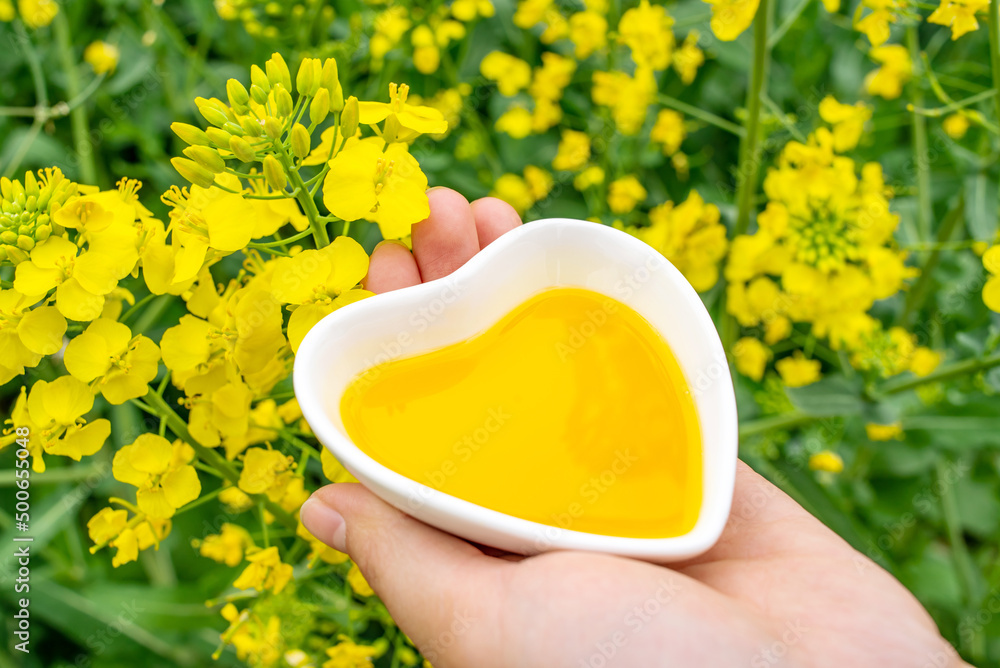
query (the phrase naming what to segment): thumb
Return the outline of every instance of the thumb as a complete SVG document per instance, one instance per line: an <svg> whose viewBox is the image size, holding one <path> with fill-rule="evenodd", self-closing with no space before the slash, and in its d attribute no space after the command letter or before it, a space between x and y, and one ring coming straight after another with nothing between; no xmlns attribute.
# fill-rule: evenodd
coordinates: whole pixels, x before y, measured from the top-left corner
<svg viewBox="0 0 1000 668"><path fill-rule="evenodd" d="M359 484L341 483L321 488L302 505L300 517L304 525L314 536L335 549L348 553L400 626L426 658L436 665L469 665L461 659L492 635L491 629L495 629L496 603L509 562L487 556L469 543L419 522L384 502Z"/></svg>

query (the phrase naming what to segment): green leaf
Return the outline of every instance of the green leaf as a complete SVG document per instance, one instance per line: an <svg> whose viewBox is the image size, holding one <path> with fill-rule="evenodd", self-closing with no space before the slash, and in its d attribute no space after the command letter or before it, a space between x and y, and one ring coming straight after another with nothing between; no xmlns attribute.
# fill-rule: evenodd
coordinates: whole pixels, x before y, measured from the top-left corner
<svg viewBox="0 0 1000 668"><path fill-rule="evenodd" d="M821 417L855 415L861 413L865 407L860 380L847 378L841 375L834 375L822 379L815 383L800 388L786 388L786 393L789 399L798 410L808 415Z"/></svg>
<svg viewBox="0 0 1000 668"><path fill-rule="evenodd" d="M983 172L968 176L965 180L965 189L967 213L966 217L969 235L975 239L987 241L995 237L998 225L997 184Z"/></svg>

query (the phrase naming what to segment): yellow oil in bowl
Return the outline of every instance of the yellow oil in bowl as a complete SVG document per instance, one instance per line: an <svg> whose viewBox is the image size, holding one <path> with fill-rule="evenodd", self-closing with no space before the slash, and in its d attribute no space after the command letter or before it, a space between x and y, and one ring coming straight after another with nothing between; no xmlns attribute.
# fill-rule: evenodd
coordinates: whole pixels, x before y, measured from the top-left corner
<svg viewBox="0 0 1000 668"><path fill-rule="evenodd" d="M377 366L357 376L342 397L340 409L347 432L359 449L387 468L449 495L526 520L593 534L641 538L663 538L681 535L693 529L702 503L702 442L693 397L675 357L662 337L634 310L606 296L584 289L554 288L535 295L478 336L448 347Z"/></svg>

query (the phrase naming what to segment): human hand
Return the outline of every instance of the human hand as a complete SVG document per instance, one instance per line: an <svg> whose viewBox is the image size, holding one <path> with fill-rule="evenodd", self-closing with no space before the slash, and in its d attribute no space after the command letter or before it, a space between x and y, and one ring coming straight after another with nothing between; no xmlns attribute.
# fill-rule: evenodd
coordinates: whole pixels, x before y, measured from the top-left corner
<svg viewBox="0 0 1000 668"><path fill-rule="evenodd" d="M851 547L774 486L740 462L730 520L719 542L706 555L665 567L619 557L567 551L520 558L481 548L412 519L356 484L334 484L318 490L301 508L302 522L318 539L350 555L400 626L435 668L554 667L583 668L669 666L876 666L940 668L965 665L939 633L930 616L898 581ZM413 253L400 244L380 244L373 254L365 287L378 294L446 276L499 236L522 223L513 208L498 200L486 197L471 204L448 188L429 191L431 217L413 227Z"/></svg>

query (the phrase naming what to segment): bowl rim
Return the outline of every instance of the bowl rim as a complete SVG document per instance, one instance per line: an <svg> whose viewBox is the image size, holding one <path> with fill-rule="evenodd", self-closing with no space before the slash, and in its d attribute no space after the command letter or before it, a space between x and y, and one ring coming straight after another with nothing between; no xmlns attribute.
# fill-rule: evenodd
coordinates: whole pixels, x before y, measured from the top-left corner
<svg viewBox="0 0 1000 668"><path fill-rule="evenodd" d="M499 237L451 275L349 304L324 317L310 329L299 346L293 367L293 386L303 415L317 438L349 472L382 499L411 516L434 525L451 524L443 530L504 549L512 545L534 544L538 549L516 550L529 553L560 549L585 550L653 560L674 560L690 558L706 551L719 539L731 511L738 455L738 420L734 388L728 363L724 365L724 377L717 379L724 389L721 403L713 404L711 419L721 421L721 435L711 447L702 442L703 482L709 474L717 480L712 513L704 495L695 526L683 535L659 538L641 538L603 535L557 527L508 515L434 489L390 469L376 461L345 436L326 413L318 388L323 381L322 367L314 362L323 357L323 344L344 322L404 306L412 306L439 293L445 281L458 281L484 271L513 245L537 236L541 240L553 238L551 229L607 234L601 251L613 256L613 245L626 245L657 258L667 272L666 276L689 306L702 333L702 344L722 359L727 359L717 330L701 298L676 267L649 245L623 231L594 222L563 218L550 218L527 223ZM694 398L699 422L705 424L704 405ZM620 298L642 316L644 311ZM412 350L402 357L419 354L426 351ZM538 285L539 291L557 285ZM472 295L465 293L458 299L468 299Z"/></svg>

